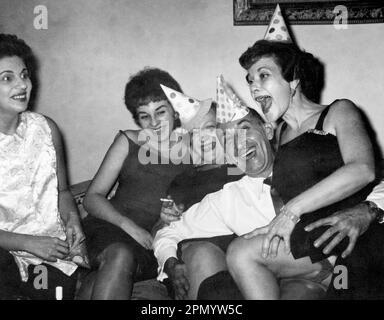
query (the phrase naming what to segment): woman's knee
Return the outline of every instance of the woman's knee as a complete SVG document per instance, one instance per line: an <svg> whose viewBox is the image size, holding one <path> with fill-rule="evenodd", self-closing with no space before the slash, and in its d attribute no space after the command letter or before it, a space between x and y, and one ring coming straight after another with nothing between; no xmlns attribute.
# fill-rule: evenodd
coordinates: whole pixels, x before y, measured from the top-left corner
<svg viewBox="0 0 384 320"><path fill-rule="evenodd" d="M106 265L113 266L122 269L128 269L132 268L136 265L136 261L134 251L132 247L126 243L118 242L119 243L114 243L110 245L103 250L99 256L100 268Z"/></svg>
<svg viewBox="0 0 384 320"><path fill-rule="evenodd" d="M261 247L261 243L262 239L259 237L253 238L248 240L240 237L232 241L227 250L226 259L228 266L240 265L240 266L244 264L244 262L253 261L257 261L258 259L259 248Z"/></svg>
<svg viewBox="0 0 384 320"><path fill-rule="evenodd" d="M196 264L201 265L210 262L215 263L220 261L217 260L221 260L225 261L224 252L219 248L215 245L209 242L203 241L199 241L189 244L183 249L183 253L182 257L184 262L187 264Z"/></svg>

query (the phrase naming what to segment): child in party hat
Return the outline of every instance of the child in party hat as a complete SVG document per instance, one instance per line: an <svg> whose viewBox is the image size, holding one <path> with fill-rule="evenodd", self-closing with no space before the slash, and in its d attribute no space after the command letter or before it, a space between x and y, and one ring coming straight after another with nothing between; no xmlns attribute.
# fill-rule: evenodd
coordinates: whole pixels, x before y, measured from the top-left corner
<svg viewBox="0 0 384 320"><path fill-rule="evenodd" d="M175 110L178 114L181 123L181 127L188 131L190 135L192 161L196 165L220 165L224 164L223 151L219 143L217 144L215 114L216 116L216 105L210 98L202 101L188 96L165 86L161 85L161 87Z"/></svg>

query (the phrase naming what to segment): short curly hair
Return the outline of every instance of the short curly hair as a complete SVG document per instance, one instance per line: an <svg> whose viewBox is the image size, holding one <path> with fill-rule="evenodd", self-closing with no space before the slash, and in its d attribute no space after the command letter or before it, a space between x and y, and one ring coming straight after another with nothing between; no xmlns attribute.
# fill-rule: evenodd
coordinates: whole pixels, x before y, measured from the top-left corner
<svg viewBox="0 0 384 320"><path fill-rule="evenodd" d="M157 68L149 68L147 67L130 77L130 78L125 88L125 104L127 108L131 113L136 123L138 123L138 117L137 108L142 105L145 105L151 102L155 102L163 100L167 100L167 98L160 86L160 84L164 85L177 91L182 92L182 90L178 82L167 72Z"/></svg>
<svg viewBox="0 0 384 320"><path fill-rule="evenodd" d="M280 67L284 79L289 82L297 78L300 82L301 90L306 97L312 101L316 102L320 101L321 92L324 86L324 66L318 59L311 54L299 49L295 44L275 41L263 40L258 40L253 46L248 48L239 58L240 65L247 70L262 57L272 57Z"/></svg>
<svg viewBox="0 0 384 320"><path fill-rule="evenodd" d="M0 33L0 59L7 57L17 56L22 60L31 74L35 73L36 67L36 61L31 49L23 40L18 38L16 35L6 34Z"/></svg>

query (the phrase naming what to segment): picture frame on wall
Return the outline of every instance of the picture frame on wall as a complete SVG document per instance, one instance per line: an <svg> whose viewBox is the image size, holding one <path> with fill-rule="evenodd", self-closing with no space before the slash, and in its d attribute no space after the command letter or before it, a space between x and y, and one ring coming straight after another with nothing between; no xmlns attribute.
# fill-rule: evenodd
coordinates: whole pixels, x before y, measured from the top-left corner
<svg viewBox="0 0 384 320"><path fill-rule="evenodd" d="M384 1L380 0L361 1L357 0L324 1L314 0L298 0L294 1L286 0L233 0L233 9L234 25L268 25L277 4L279 4L281 8L286 20L290 25L295 24L330 24L339 23L342 18L349 24L374 23L384 23Z"/></svg>

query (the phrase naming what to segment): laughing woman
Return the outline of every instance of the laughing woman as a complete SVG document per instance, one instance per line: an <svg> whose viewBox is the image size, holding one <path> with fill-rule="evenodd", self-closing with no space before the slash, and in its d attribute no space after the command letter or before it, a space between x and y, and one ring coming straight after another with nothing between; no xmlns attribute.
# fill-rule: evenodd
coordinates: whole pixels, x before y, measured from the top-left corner
<svg viewBox="0 0 384 320"><path fill-rule="evenodd" d="M125 90L125 103L139 127L152 135L152 142L160 147L150 149L155 161L148 163L148 158L143 151L148 144L141 140L140 135L141 130L132 130L120 131L107 152L104 159L85 196L84 205L89 214L84 224L91 264L96 271L96 276L83 291L89 292L90 299L130 299L133 282L153 278L157 275L157 263L152 250L152 237L150 232L160 217L161 204L160 199L166 197L166 192L173 178L187 167L183 164L161 163L162 153L155 150L169 152L171 134L177 125L178 117L161 88L160 83L181 92L179 84L167 72L157 69L144 69L129 80ZM108 201L107 196L118 180L118 187L113 198Z"/></svg>
<svg viewBox="0 0 384 320"><path fill-rule="evenodd" d="M70 259L72 249L78 247L84 238L81 228L76 206L67 184L62 142L58 128L52 120L37 113L27 111L32 85L30 77L34 70L31 49L20 39L12 35L0 34L0 299L14 299L18 298L37 299L55 299L55 288L60 285L63 289L63 299L73 299L76 281L75 272L77 266ZM47 271L49 287L45 290L39 290L34 286L35 270L33 266L43 264Z"/></svg>
<svg viewBox="0 0 384 320"><path fill-rule="evenodd" d="M345 99L337 100L328 105L321 105L315 102L318 96L317 85L319 79L316 67L320 62L310 54L302 51L292 43L266 40L259 40L241 56L240 63L247 71L247 78L253 98L259 102L266 117L271 121L283 120L277 130L278 148L275 160L272 185L280 195L284 203L279 215L267 226L257 230L233 243L228 258L229 268L245 297L252 299L279 299L278 279L299 276L321 281L330 273L336 256L350 254L354 244L343 241L330 252L328 244L316 241L330 226L326 226L307 232L305 227L315 221L328 216L337 211L354 205L364 200L370 189L366 186L375 179L372 145L356 106L350 101ZM329 245L336 243L343 234L338 234ZM331 228L329 232L337 233Z"/></svg>

